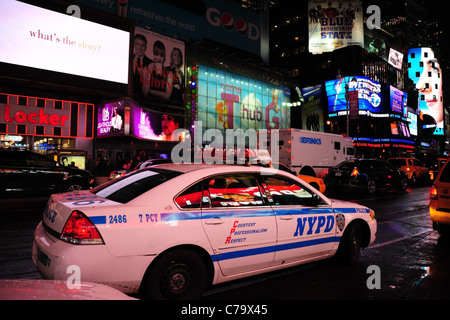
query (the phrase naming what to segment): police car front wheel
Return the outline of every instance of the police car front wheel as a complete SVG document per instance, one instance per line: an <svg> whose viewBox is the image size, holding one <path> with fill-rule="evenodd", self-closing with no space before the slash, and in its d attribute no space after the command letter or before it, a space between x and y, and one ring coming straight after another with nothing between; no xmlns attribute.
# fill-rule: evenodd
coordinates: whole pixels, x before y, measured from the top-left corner
<svg viewBox="0 0 450 320"><path fill-rule="evenodd" d="M204 262L200 256L193 251L180 249L168 253L161 257L152 268L149 269L144 281L142 294L144 298L155 299L179 300L184 299L195 299L200 297L206 288L207 282L207 270Z"/></svg>
<svg viewBox="0 0 450 320"><path fill-rule="evenodd" d="M347 265L351 265L356 262L359 258L360 253L362 246L362 235L360 223L356 222L349 226L341 240L338 250L337 255L338 260L343 264Z"/></svg>

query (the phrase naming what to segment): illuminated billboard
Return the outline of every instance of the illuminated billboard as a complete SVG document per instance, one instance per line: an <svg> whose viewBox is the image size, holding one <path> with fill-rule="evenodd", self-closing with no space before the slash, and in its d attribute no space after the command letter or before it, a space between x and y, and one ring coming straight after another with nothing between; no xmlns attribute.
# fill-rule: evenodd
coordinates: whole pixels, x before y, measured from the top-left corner
<svg viewBox="0 0 450 320"><path fill-rule="evenodd" d="M431 48L416 48L408 50L408 70L409 78L414 82L419 93L419 108L423 115L423 128L428 131L432 131L434 135L443 135L444 127L443 91L442 88L442 71L439 62Z"/></svg>
<svg viewBox="0 0 450 320"><path fill-rule="evenodd" d="M180 141L184 140L185 135L183 130L175 130L184 128L184 116L177 116L169 114L163 114L152 112L141 107L130 101L130 134L142 139L151 140Z"/></svg>
<svg viewBox="0 0 450 320"><path fill-rule="evenodd" d="M347 110L346 91L345 86L349 85L349 92L358 90L359 110L364 110L368 112L368 116L371 113L382 113L389 112L382 103L382 95L381 84L367 77L355 76L357 77L344 77L340 79L331 80L325 82L325 86L328 102L328 110L330 114L341 111Z"/></svg>
<svg viewBox="0 0 450 320"><path fill-rule="evenodd" d="M390 95L390 99L389 99L391 110L394 112L400 113L405 117L407 117L407 93L400 90L390 85L387 85L386 89L387 89Z"/></svg>
<svg viewBox="0 0 450 320"><path fill-rule="evenodd" d="M362 6L361 1L357 0L340 1L332 0L328 1L318 0L308 0L309 26L309 52L316 54L333 51L340 48L353 45L358 45L364 48L364 34Z"/></svg>
<svg viewBox="0 0 450 320"><path fill-rule="evenodd" d="M122 100L104 104L98 107L97 128L97 136L100 137L120 135L124 135L125 120L124 119L125 102L126 101Z"/></svg>
<svg viewBox="0 0 450 320"><path fill-rule="evenodd" d="M88 103L45 98L2 93L1 95L6 103L0 103L0 133L12 134L60 137L93 138L94 133L93 129L95 104Z"/></svg>
<svg viewBox="0 0 450 320"><path fill-rule="evenodd" d="M287 104L291 101L288 89L283 88L244 76L211 67L200 65L198 75L198 111L197 109L198 120L202 122L203 129L217 129L221 130L230 129L282 129L290 127L290 109Z"/></svg>
<svg viewBox="0 0 450 320"><path fill-rule="evenodd" d="M132 67L133 73L133 87L134 97L165 102L176 105L184 105L185 79L185 46L184 42L141 28L136 28L133 44L134 46Z"/></svg>
<svg viewBox="0 0 450 320"><path fill-rule="evenodd" d="M129 56L129 46L130 36L128 32L85 20L27 4L22 2L10 0L1 0L0 5L0 27L2 31L2 41L0 41L0 62L15 65L101 80L124 84L128 84Z"/></svg>

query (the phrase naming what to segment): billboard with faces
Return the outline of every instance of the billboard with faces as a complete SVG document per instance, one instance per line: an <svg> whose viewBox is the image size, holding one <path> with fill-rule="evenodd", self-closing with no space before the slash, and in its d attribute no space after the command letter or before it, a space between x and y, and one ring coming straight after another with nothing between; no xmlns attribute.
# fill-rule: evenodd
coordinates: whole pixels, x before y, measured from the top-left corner
<svg viewBox="0 0 450 320"><path fill-rule="evenodd" d="M134 37L133 46L132 75L133 73L133 96L137 99L141 99L158 101L180 106L184 105L185 79L185 46L184 42L141 28L136 28Z"/></svg>
<svg viewBox="0 0 450 320"><path fill-rule="evenodd" d="M340 1L332 0L326 1L322 0L308 0L309 28L309 52L316 54L333 51L340 48L353 45L364 47L364 34L362 4L360 0L355 0Z"/></svg>
<svg viewBox="0 0 450 320"><path fill-rule="evenodd" d="M419 93L418 104L420 111L423 115L423 129L436 135L443 135L444 131L444 119L443 96L442 83L443 85L442 71L438 60L432 48L413 48L408 51L408 73L409 77L414 83Z"/></svg>

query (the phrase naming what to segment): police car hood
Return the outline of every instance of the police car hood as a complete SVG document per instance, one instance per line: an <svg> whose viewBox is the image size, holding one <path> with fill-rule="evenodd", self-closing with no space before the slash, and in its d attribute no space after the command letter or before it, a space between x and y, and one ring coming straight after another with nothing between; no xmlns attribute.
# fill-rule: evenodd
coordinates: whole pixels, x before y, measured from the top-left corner
<svg viewBox="0 0 450 320"><path fill-rule="evenodd" d="M53 194L48 201L43 214L43 223L57 233L61 233L68 219L74 210L80 211L84 214L96 225L96 213L104 207L120 205L120 203L103 198L87 190L57 194Z"/></svg>
<svg viewBox="0 0 450 320"><path fill-rule="evenodd" d="M366 212L369 212L370 210L368 207L351 202L340 200L334 199L330 199L332 203L333 208L336 209L342 209L346 208L353 209L361 209Z"/></svg>

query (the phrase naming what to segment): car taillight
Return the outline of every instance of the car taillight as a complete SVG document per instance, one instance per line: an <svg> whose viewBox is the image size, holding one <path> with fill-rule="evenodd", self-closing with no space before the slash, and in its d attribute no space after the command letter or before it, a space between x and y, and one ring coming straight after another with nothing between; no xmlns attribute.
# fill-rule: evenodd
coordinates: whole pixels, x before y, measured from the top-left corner
<svg viewBox="0 0 450 320"><path fill-rule="evenodd" d="M359 173L358 169L356 168L355 167L351 174L352 177L356 177Z"/></svg>
<svg viewBox="0 0 450 320"><path fill-rule="evenodd" d="M436 185L433 185L430 190L430 196L431 200L438 200L438 191Z"/></svg>
<svg viewBox="0 0 450 320"><path fill-rule="evenodd" d="M61 235L61 240L74 244L104 244L103 240L94 224L81 212L74 210L65 225L63 231Z"/></svg>

